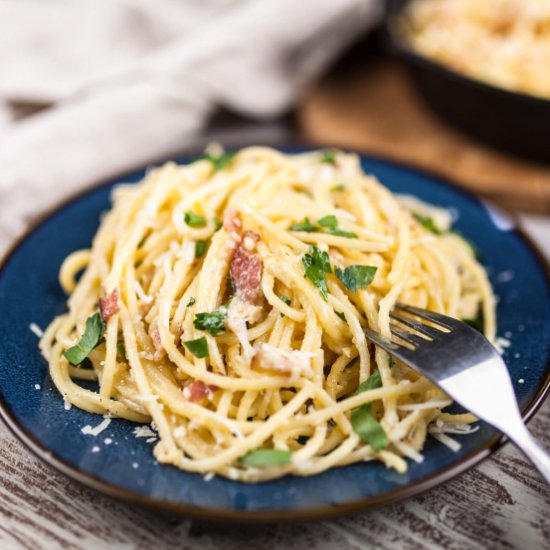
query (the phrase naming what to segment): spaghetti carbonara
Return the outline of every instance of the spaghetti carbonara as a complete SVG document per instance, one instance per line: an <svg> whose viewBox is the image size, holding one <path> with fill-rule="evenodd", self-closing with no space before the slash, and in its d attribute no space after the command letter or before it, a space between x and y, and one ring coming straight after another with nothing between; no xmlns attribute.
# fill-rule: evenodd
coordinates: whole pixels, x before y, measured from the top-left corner
<svg viewBox="0 0 550 550"><path fill-rule="evenodd" d="M369 327L390 338L390 313L397 300L465 319L482 318L487 337L495 334L494 299L485 271L477 261L471 246L450 228L450 214L409 197L397 197L362 170L358 156L330 150L288 155L270 148L250 147L231 155L218 150L189 165L168 164L150 171L140 184L119 186L112 192L113 207L102 220L90 250L80 250L67 257L60 271L61 286L69 293L68 312L54 319L39 344L58 390L68 402L86 411L152 424L159 437L153 451L157 460L188 471L246 481L261 481L288 474L311 475L333 467L373 459L404 473L407 468L406 458L421 462L423 445L429 432L452 447L459 444L446 434L468 432L473 417L442 412L451 401L431 383L366 340L362 329ZM84 388L78 380L97 381L97 391Z"/></svg>
<svg viewBox="0 0 550 550"><path fill-rule="evenodd" d="M550 1L542 0L414 0L409 4L397 22L397 30L408 44L418 52L445 65L458 72L499 87L540 97L550 99L550 79L548 69L550 62Z"/></svg>

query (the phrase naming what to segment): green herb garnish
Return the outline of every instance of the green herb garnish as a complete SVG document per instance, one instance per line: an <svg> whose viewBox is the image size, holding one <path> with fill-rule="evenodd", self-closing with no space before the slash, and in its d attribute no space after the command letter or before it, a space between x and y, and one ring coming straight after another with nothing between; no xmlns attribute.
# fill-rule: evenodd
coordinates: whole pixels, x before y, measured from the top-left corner
<svg viewBox="0 0 550 550"><path fill-rule="evenodd" d="M334 229L338 226L338 222L336 216L332 215L326 215L318 220L319 225L325 228L329 228Z"/></svg>
<svg viewBox="0 0 550 550"><path fill-rule="evenodd" d="M204 254L208 247L209 241L207 240L198 240L195 245L195 258L201 258Z"/></svg>
<svg viewBox="0 0 550 550"><path fill-rule="evenodd" d="M318 220L319 225L324 228L324 233L327 234L349 238L357 238L357 234L353 232L344 230L338 227L338 221L335 215L328 215L323 217Z"/></svg>
<svg viewBox="0 0 550 550"><path fill-rule="evenodd" d="M240 463L245 466L256 467L266 467L283 465L287 465L291 463L292 451L288 450L264 449L257 449L259 450L250 451L240 459Z"/></svg>
<svg viewBox="0 0 550 550"><path fill-rule="evenodd" d="M225 169L233 160L237 152L223 152L218 154L208 153L204 156L204 159L210 161L212 164L215 172Z"/></svg>
<svg viewBox="0 0 550 550"><path fill-rule="evenodd" d="M217 231L223 226L223 222L219 219L218 218L214 218L213 221L215 227L215 231Z"/></svg>
<svg viewBox="0 0 550 550"><path fill-rule="evenodd" d="M282 301L287 305L289 306L291 305L291 301L287 296L281 295L280 294L279 299Z"/></svg>
<svg viewBox="0 0 550 550"><path fill-rule="evenodd" d="M189 340L183 342L185 346L192 354L198 358L203 358L208 357L209 353L206 339L203 335L203 337L193 340Z"/></svg>
<svg viewBox="0 0 550 550"><path fill-rule="evenodd" d="M362 440L368 442L372 449L377 452L387 447L389 443L387 435L381 425L373 416L371 403L367 403L357 408L352 411L351 419L352 427ZM369 378L359 385L356 394L359 394L365 391L376 389L382 386L382 382L379 370L373 372Z"/></svg>
<svg viewBox="0 0 550 550"><path fill-rule="evenodd" d="M324 233L349 238L357 238L356 234L350 231L346 231L339 228L336 216L332 215L326 215L318 220L318 226L312 223L310 219L307 216L301 223L293 224L289 229L293 231L314 232L318 232L322 229Z"/></svg>
<svg viewBox="0 0 550 550"><path fill-rule="evenodd" d="M348 238L356 238L358 237L356 233L349 231L343 230L339 228L327 228L324 233Z"/></svg>
<svg viewBox="0 0 550 550"><path fill-rule="evenodd" d="M444 232L439 229L435 224L433 218L429 216L423 216L417 213L413 213L413 217L427 230L432 233L436 235L442 235Z"/></svg>
<svg viewBox="0 0 550 550"><path fill-rule="evenodd" d="M234 282L231 276L227 274L226 279L226 285L228 292L228 296L227 303L231 301L231 300L234 296L236 292L236 287Z"/></svg>
<svg viewBox="0 0 550 550"><path fill-rule="evenodd" d="M307 216L302 222L294 224L290 226L290 230L295 231L311 232L315 232L319 230L319 227L318 227L311 223L310 219Z"/></svg>
<svg viewBox="0 0 550 550"><path fill-rule="evenodd" d="M334 164L336 163L336 152L331 150L325 150L322 155L321 160L320 158L321 163Z"/></svg>
<svg viewBox="0 0 550 550"><path fill-rule="evenodd" d="M117 350L119 355L123 362L128 363L124 341L120 337L117 343Z"/></svg>
<svg viewBox="0 0 550 550"><path fill-rule="evenodd" d="M95 347L101 343L101 339L105 328L105 325L100 314L96 313L87 319L84 333L81 338L78 344L64 351L63 354L65 357L71 364L76 365L80 364L89 354Z"/></svg>
<svg viewBox="0 0 550 550"><path fill-rule="evenodd" d="M346 188L345 184L341 183L339 183L332 186L330 190L334 192L340 192L345 190Z"/></svg>
<svg viewBox="0 0 550 550"><path fill-rule="evenodd" d="M326 281L326 273L331 273L332 271L330 263L330 259L328 253L320 250L315 246L310 246L309 253L304 254L302 261L305 271L305 275L319 290L324 300L326 301L328 296L328 291Z"/></svg>
<svg viewBox="0 0 550 550"><path fill-rule="evenodd" d="M188 211L184 213L184 220L187 225L191 227L202 227L206 225L206 220L204 216L197 214L192 211Z"/></svg>
<svg viewBox="0 0 550 550"><path fill-rule="evenodd" d="M342 319L342 321L346 322L346 318L344 312L335 312L337 316L341 319Z"/></svg>
<svg viewBox="0 0 550 550"><path fill-rule="evenodd" d="M354 265L347 267L343 270L337 266L335 268L335 273L339 280L343 283L346 288L352 292L356 292L357 288L366 288L373 281L377 268L373 266L359 265Z"/></svg>
<svg viewBox="0 0 550 550"><path fill-rule="evenodd" d="M381 375L379 370L375 370L369 377L358 386L356 393L356 395L369 390L376 389L382 387L382 382Z"/></svg>
<svg viewBox="0 0 550 550"><path fill-rule="evenodd" d="M214 311L197 313L194 320L194 324L195 328L209 332L213 337L225 331L224 324L227 317L227 308L223 306Z"/></svg>
<svg viewBox="0 0 550 550"><path fill-rule="evenodd" d="M196 303L196 301L194 297L191 297L189 301L186 306L188 308L192 306Z"/></svg>

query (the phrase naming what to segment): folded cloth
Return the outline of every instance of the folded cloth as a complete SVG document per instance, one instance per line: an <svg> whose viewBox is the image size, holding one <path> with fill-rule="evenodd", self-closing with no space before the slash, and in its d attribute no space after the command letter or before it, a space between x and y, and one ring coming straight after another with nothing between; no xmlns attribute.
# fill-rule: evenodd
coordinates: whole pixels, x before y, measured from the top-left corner
<svg viewBox="0 0 550 550"><path fill-rule="evenodd" d="M25 220L57 201L59 197L101 178L176 152L190 144L216 108L223 107L253 117L270 118L289 109L340 50L375 23L381 14L381 0L101 0L0 0L0 247L25 226ZM32 105L36 113L20 118L16 117L24 105Z"/></svg>

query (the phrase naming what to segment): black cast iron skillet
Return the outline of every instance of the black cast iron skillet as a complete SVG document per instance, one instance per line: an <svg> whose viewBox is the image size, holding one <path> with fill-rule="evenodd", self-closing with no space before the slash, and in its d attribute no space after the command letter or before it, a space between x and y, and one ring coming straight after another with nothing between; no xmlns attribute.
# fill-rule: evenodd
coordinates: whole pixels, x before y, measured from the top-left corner
<svg viewBox="0 0 550 550"><path fill-rule="evenodd" d="M466 77L450 69L415 52L401 40L395 31L392 23L401 13L410 0L387 0L385 30L386 39L391 51L406 62L413 82L422 97L436 113L460 130L501 150L550 163L550 101L520 93L510 91Z"/></svg>

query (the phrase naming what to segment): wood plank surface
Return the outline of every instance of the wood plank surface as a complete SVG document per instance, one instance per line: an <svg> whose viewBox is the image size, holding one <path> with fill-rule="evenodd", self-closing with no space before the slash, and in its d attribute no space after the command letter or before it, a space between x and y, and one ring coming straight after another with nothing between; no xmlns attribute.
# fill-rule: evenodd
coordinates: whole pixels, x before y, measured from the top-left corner
<svg viewBox="0 0 550 550"><path fill-rule="evenodd" d="M256 527L239 526L221 527L194 523L188 520L163 518L116 501L74 483L34 457L1 425L0 430L0 549L79 549L110 548L215 550L322 549L339 550L373 548L403 550L444 548L450 550L487 548L528 550L550 548L550 490L522 455L512 445L507 445L485 462L450 482L407 501L376 510L328 521ZM546 447L550 448L550 401L546 403L529 425Z"/></svg>
<svg viewBox="0 0 550 550"><path fill-rule="evenodd" d="M524 160L497 152L456 131L432 113L413 88L403 67L396 62L385 59L362 59L359 51L348 64L328 76L308 95L297 115L305 140L339 144L360 149L417 165L437 172L507 207L542 213L550 213L550 166Z"/></svg>

